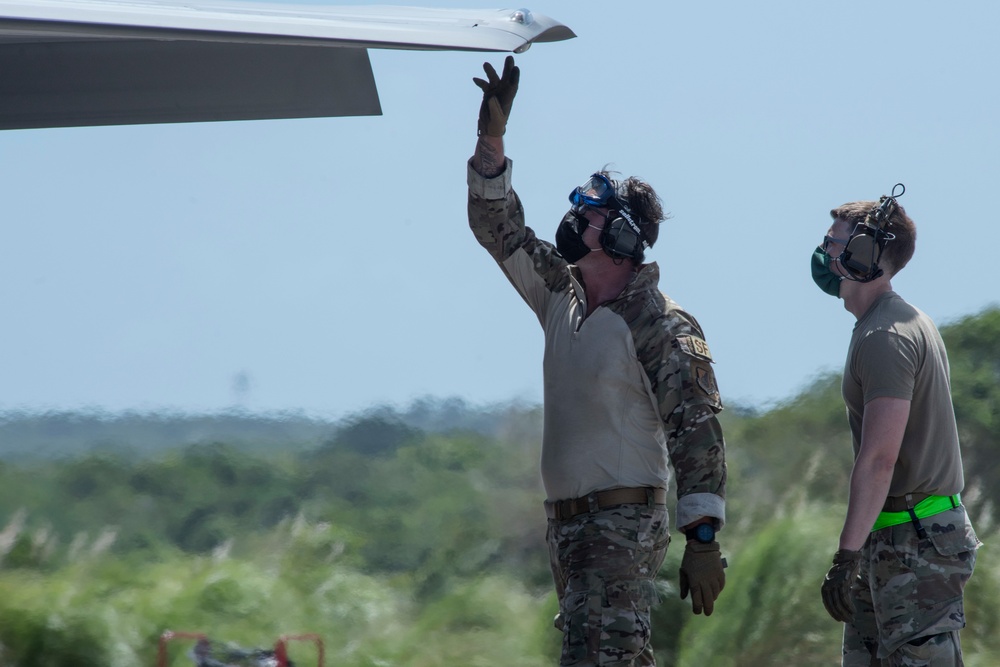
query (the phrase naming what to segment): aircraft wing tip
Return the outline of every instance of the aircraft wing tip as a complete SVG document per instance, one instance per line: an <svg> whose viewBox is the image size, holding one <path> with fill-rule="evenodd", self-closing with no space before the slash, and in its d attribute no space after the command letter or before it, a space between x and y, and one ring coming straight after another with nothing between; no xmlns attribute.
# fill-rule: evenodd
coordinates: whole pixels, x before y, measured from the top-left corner
<svg viewBox="0 0 1000 667"><path fill-rule="evenodd" d="M538 42L552 42L568 40L578 36L568 27L560 24L547 29L531 41Z"/></svg>

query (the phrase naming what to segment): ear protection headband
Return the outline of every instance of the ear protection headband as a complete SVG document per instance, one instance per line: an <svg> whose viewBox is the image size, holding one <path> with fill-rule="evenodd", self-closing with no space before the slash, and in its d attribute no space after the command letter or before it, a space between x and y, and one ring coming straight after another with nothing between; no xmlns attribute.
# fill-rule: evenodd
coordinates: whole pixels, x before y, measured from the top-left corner
<svg viewBox="0 0 1000 667"><path fill-rule="evenodd" d="M617 209L611 208L599 238L600 245L609 256L616 259L630 259L637 263L642 261L644 256L644 250L648 248L649 244L642 230L627 210L622 206Z"/></svg>
<svg viewBox="0 0 1000 667"><path fill-rule="evenodd" d="M857 224L851 234L840 259L842 265L848 273L848 279L863 282L874 280L883 275L883 270L877 266L887 243L896 238L888 229L891 225L891 217L897 209L896 199L905 193L905 186L901 183L896 183L889 196L883 195L861 223ZM901 189L897 195L897 188Z"/></svg>

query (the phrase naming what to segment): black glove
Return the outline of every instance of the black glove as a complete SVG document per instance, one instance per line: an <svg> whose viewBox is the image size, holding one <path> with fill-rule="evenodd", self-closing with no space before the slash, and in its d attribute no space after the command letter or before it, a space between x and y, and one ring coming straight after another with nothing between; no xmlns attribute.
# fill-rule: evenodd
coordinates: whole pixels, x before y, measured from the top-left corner
<svg viewBox="0 0 1000 667"><path fill-rule="evenodd" d="M478 78L472 79L483 91L484 95L479 114L478 133L496 137L500 137L504 135L512 104L518 88L519 78L519 69L514 64L513 56L507 56L505 60L503 75L499 77L491 64L487 61L483 66L489 81Z"/></svg>
<svg viewBox="0 0 1000 667"><path fill-rule="evenodd" d="M827 574L822 585L822 597L825 608L833 619L842 622L848 622L854 617L854 604L850 593L852 585L859 573L861 557L861 552L844 549L839 549L833 557L833 565Z"/></svg>
<svg viewBox="0 0 1000 667"><path fill-rule="evenodd" d="M693 613L700 614L704 608L705 616L711 615L714 609L714 602L724 588L726 562L721 557L720 544L714 541L707 544L696 542L687 542L680 569L680 598L684 600L690 590L692 598Z"/></svg>

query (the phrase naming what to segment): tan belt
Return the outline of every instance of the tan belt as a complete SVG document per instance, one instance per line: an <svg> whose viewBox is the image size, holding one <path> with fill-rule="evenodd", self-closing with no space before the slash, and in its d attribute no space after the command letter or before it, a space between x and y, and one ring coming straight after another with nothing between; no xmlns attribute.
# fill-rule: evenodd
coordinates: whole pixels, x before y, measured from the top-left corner
<svg viewBox="0 0 1000 667"><path fill-rule="evenodd" d="M887 497L884 505L882 509L883 512L902 512L914 506L931 495L926 493L914 493L903 496L891 497Z"/></svg>
<svg viewBox="0 0 1000 667"><path fill-rule="evenodd" d="M584 513L594 512L622 504L640 504L665 506L666 500L666 489L657 487L634 487L632 488L619 488L595 492L583 497L549 502L545 503L547 518L559 521L564 521Z"/></svg>

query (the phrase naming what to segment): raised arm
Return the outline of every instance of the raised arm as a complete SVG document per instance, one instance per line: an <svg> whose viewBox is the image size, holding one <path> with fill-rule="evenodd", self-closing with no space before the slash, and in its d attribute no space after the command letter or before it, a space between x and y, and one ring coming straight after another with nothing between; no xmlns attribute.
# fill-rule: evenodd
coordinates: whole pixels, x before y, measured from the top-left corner
<svg viewBox="0 0 1000 667"><path fill-rule="evenodd" d="M505 165L505 158L503 137L519 81L519 68L515 66L513 56L506 56L503 73L500 77L490 63L484 63L484 70L488 79L473 78L473 82L483 90L483 99L480 109L478 125L478 139L471 166L483 177L492 178L503 172Z"/></svg>
<svg viewBox="0 0 1000 667"><path fill-rule="evenodd" d="M480 135L478 139L472 161L472 166L475 171L485 178L492 178L501 174L505 166L505 158L503 138Z"/></svg>

